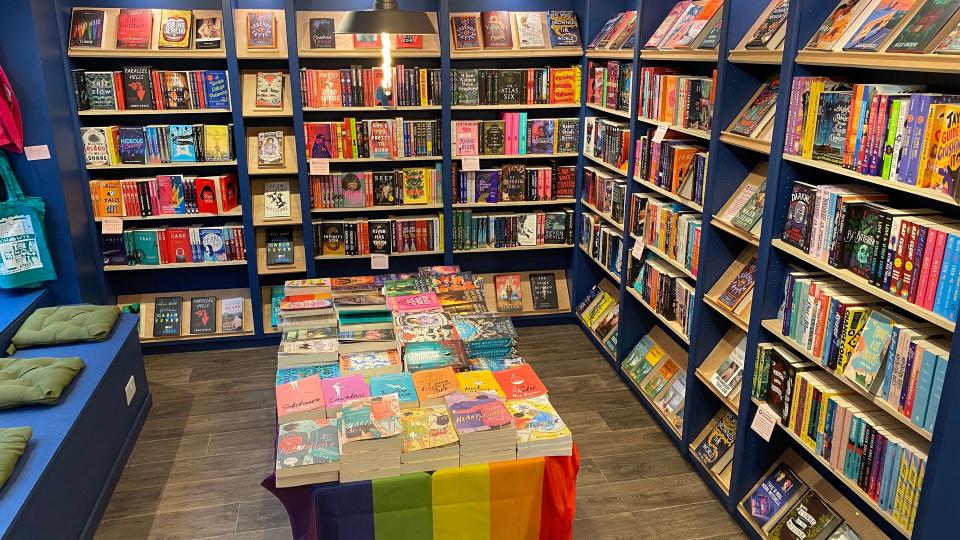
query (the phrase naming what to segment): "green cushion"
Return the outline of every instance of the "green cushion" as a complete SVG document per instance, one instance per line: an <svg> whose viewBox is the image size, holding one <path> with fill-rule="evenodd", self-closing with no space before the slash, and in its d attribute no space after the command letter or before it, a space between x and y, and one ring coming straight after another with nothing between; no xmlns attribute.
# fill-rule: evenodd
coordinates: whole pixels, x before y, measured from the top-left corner
<svg viewBox="0 0 960 540"><path fill-rule="evenodd" d="M32 347L87 341L101 341L107 338L119 315L119 308L115 306L71 305L36 309L26 320L12 339L12 344L18 349Z"/></svg>
<svg viewBox="0 0 960 540"><path fill-rule="evenodd" d="M17 427L15 428L6 428L0 429L0 487L2 487L13 472L20 457L23 453L26 445L32 434L31 427Z"/></svg>
<svg viewBox="0 0 960 540"><path fill-rule="evenodd" d="M86 365L81 358L0 358L0 409L3 409L33 404L57 404L64 388L69 385L78 372Z"/></svg>

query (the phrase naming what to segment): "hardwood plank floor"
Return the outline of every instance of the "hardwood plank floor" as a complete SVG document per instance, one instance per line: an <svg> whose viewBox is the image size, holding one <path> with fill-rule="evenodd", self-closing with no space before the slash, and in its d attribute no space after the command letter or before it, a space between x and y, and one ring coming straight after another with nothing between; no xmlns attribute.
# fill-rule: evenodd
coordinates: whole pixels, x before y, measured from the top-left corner
<svg viewBox="0 0 960 540"><path fill-rule="evenodd" d="M272 394L276 348L254 349L147 356L145 360L154 406L113 496L97 534L97 539L182 538L214 538L224 540L270 540L291 538L290 529L284 509L260 484L272 465L275 413ZM581 455L574 534L576 539L641 538L699 539L704 538L746 538L607 362L574 324L541 328L520 328L520 352L534 367L550 391L551 401L573 430Z"/></svg>

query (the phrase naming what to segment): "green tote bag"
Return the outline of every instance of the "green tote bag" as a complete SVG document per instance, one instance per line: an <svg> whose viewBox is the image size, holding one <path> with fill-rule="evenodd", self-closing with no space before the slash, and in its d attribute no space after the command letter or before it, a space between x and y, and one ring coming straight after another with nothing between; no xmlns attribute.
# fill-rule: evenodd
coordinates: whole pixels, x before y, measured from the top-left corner
<svg viewBox="0 0 960 540"><path fill-rule="evenodd" d="M0 175L6 195L6 201L0 202L0 288L39 287L41 282L56 279L56 274L44 232L44 204L41 198L25 196L12 170L5 152L0 151Z"/></svg>

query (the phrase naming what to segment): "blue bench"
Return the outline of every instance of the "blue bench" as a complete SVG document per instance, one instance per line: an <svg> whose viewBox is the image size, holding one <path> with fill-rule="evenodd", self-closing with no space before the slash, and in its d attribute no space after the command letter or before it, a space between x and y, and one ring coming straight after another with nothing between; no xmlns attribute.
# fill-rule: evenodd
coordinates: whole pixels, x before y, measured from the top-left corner
<svg viewBox="0 0 960 540"><path fill-rule="evenodd" d="M59 405L29 407L0 411L0 427L30 426L33 431L32 437L12 476L0 492L0 539L71 539L92 537L149 411L151 404L136 327L137 316L123 313L108 339L102 342L77 344L17 351L13 357L81 357L87 365L66 390ZM132 376L136 391L128 404L125 390Z"/></svg>
<svg viewBox="0 0 960 540"><path fill-rule="evenodd" d="M27 317L36 309L44 305L49 292L45 289L0 289L0 353L6 349L11 339Z"/></svg>

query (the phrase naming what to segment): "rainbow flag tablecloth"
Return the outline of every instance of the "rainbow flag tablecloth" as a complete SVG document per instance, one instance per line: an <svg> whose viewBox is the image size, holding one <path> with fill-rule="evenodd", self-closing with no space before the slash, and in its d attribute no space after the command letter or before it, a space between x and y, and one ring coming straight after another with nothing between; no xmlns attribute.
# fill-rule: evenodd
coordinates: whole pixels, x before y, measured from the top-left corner
<svg viewBox="0 0 960 540"><path fill-rule="evenodd" d="M262 485L276 495L288 510L294 538L308 540L562 540L571 538L575 508L576 479L579 468L579 453L574 444L572 456L540 458L467 466L363 482L318 484L291 488L276 488L272 474Z"/></svg>

